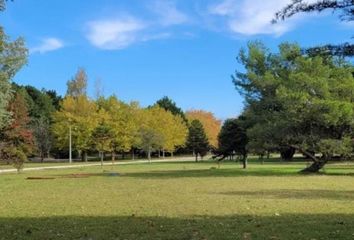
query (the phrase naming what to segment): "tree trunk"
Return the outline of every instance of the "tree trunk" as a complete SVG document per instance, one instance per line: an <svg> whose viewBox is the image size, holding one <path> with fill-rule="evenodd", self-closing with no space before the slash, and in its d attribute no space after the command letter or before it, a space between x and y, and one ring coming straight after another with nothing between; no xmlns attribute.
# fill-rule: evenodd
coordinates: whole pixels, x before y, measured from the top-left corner
<svg viewBox="0 0 354 240"><path fill-rule="evenodd" d="M103 152L101 152L101 167L103 167L103 160L104 156Z"/></svg>
<svg viewBox="0 0 354 240"><path fill-rule="evenodd" d="M318 173L320 169L322 169L327 162L328 162L329 158L326 158L320 159L315 156L315 154L313 154L308 151L304 150L302 148L293 145L289 147L292 147L298 150L299 151L304 155L311 159L314 162L309 166L299 172L302 173Z"/></svg>
<svg viewBox="0 0 354 240"><path fill-rule="evenodd" d="M195 161L198 162L198 153L195 153Z"/></svg>
<svg viewBox="0 0 354 240"><path fill-rule="evenodd" d="M150 164L151 162L151 150L149 147L148 154L148 160Z"/></svg>
<svg viewBox="0 0 354 240"><path fill-rule="evenodd" d="M295 149L291 147L287 148L281 148L280 150L281 158L285 161L290 161L292 160L295 153Z"/></svg>
<svg viewBox="0 0 354 240"><path fill-rule="evenodd" d="M247 156L245 156L242 158L243 168L244 169L248 168L247 167Z"/></svg>
<svg viewBox="0 0 354 240"><path fill-rule="evenodd" d="M83 157L85 162L89 161L88 160L88 155L86 151L84 152L83 153Z"/></svg>
<svg viewBox="0 0 354 240"><path fill-rule="evenodd" d="M300 171L302 173L318 173L324 166L328 161L329 160L322 159L324 160L320 160L317 162L313 162L311 165Z"/></svg>
<svg viewBox="0 0 354 240"><path fill-rule="evenodd" d="M133 148L132 151L132 160L135 160L135 153Z"/></svg>
<svg viewBox="0 0 354 240"><path fill-rule="evenodd" d="M165 150L162 151L163 155L163 159L165 159Z"/></svg>
<svg viewBox="0 0 354 240"><path fill-rule="evenodd" d="M172 150L171 154L171 158L175 157L174 156L174 152Z"/></svg>
<svg viewBox="0 0 354 240"><path fill-rule="evenodd" d="M111 155L112 153L112 165L114 165L115 161L115 151L112 151Z"/></svg>
<svg viewBox="0 0 354 240"><path fill-rule="evenodd" d="M41 163L45 162L44 161L44 153L41 151L40 155L41 159Z"/></svg>

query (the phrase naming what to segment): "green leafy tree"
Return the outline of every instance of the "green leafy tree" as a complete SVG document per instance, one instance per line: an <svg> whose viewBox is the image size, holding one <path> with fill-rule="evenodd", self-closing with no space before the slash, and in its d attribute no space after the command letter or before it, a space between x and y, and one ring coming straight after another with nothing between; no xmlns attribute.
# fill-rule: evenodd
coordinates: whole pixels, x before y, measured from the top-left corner
<svg viewBox="0 0 354 240"><path fill-rule="evenodd" d="M234 83L246 101L246 110L244 114L250 126L247 131L250 146L261 146L265 149L284 147L289 147L293 148L309 157L314 163L302 172L318 172L334 155L328 154L322 150L330 143L336 144L340 143L344 144L346 137L353 138L354 100L354 89L353 68L351 64L336 58L323 58L319 56L315 57L302 54L299 46L290 44L282 44L279 48L279 53L272 54L261 43L250 43L247 51L241 51L239 58L247 72L235 72ZM321 153L321 158L312 153Z"/></svg>
<svg viewBox="0 0 354 240"><path fill-rule="evenodd" d="M0 129L6 126L11 118L10 114L8 111L8 103L12 97L11 82L12 79L22 66L26 63L28 51L25 47L24 40L23 38L19 38L14 41L10 41L9 37L5 33L3 27L0 26ZM5 4L3 0L0 3L0 11L5 10Z"/></svg>
<svg viewBox="0 0 354 240"><path fill-rule="evenodd" d="M247 151L246 147L248 143L248 137L247 139L246 129L243 127L240 119L227 119L224 123L218 136L218 153L223 155L221 160L228 156L232 156L235 154L240 156L243 163L243 168L247 168Z"/></svg>
<svg viewBox="0 0 354 240"><path fill-rule="evenodd" d="M202 159L207 153L210 149L210 146L205 132L203 126L199 120L193 120L190 124L188 137L187 138L187 144L188 148L192 150L195 155L195 159L197 163L198 160L198 155L200 155Z"/></svg>
<svg viewBox="0 0 354 240"><path fill-rule="evenodd" d="M35 144L42 162L43 162L45 157L49 157L50 156L50 152L52 148L53 144L53 137L51 131L51 126L50 121L46 118L42 117L37 119L32 120L31 128L33 129L33 134L35 142Z"/></svg>

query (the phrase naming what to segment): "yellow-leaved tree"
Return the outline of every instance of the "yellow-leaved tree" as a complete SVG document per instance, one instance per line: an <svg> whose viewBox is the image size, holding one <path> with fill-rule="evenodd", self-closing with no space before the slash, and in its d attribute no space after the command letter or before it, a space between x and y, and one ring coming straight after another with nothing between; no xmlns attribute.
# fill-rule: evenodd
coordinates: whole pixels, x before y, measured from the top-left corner
<svg viewBox="0 0 354 240"><path fill-rule="evenodd" d="M53 114L53 120L54 122L52 130L55 137L57 147L62 150L68 149L69 145L69 131L71 127L72 139L72 143L73 149L77 150L80 156L81 155L83 160L87 161L87 152L91 147L91 138L94 131L98 125L99 121L96 103L92 101L85 95L81 95L76 97L66 96L61 103L61 107L60 110Z"/></svg>
<svg viewBox="0 0 354 240"><path fill-rule="evenodd" d="M136 139L139 126L136 115L139 108L137 104L127 104L123 102L118 100L116 96L111 96L106 99L101 97L97 102L99 107L105 111L109 116L106 122L107 128L109 128L112 139L110 143L110 150L112 154L112 161L115 161L115 152L125 152L130 151L136 142Z"/></svg>

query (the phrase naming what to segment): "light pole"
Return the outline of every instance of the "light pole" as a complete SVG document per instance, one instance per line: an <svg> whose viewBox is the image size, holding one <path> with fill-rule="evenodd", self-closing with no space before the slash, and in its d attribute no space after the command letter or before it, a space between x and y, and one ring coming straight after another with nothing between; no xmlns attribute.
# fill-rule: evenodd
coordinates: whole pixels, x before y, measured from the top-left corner
<svg viewBox="0 0 354 240"><path fill-rule="evenodd" d="M70 124L69 129L69 162L71 165L72 161L72 128Z"/></svg>

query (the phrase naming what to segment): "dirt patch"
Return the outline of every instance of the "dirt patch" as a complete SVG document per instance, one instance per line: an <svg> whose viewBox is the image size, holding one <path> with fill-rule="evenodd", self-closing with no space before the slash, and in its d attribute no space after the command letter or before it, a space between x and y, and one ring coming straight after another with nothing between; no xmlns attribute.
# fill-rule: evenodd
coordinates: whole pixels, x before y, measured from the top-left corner
<svg viewBox="0 0 354 240"><path fill-rule="evenodd" d="M56 178L53 177L28 177L25 179L30 180L51 180Z"/></svg>
<svg viewBox="0 0 354 240"><path fill-rule="evenodd" d="M115 172L108 172L104 173L77 173L71 174L59 175L44 177L28 177L25 179L30 180L46 180L52 179L71 178L87 178L95 176L106 176L111 177L120 176L120 174Z"/></svg>

